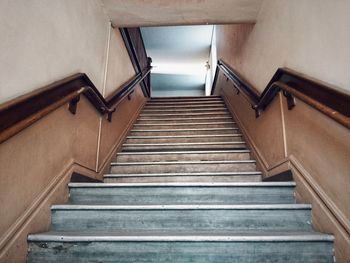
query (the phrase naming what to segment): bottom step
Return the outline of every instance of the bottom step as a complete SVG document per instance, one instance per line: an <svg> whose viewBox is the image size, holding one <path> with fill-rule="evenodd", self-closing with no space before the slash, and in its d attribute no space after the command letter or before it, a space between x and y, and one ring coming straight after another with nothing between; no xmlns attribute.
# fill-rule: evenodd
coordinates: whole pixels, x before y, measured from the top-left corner
<svg viewBox="0 0 350 263"><path fill-rule="evenodd" d="M196 173L176 173L138 174L106 174L104 177L104 183L134 183L136 182L143 183L174 182L257 182L261 181L261 172L211 172L207 173L203 172Z"/></svg>
<svg viewBox="0 0 350 263"><path fill-rule="evenodd" d="M75 233L58 233L50 232L45 234L31 235L28 238L29 243L28 262L126 262L175 262L190 263L216 262L220 263L231 262L290 262L319 263L333 262L333 236L311 232L301 233L252 233L244 234L216 233L212 234L208 233L198 234L175 235L170 233L157 233L150 235L150 233L107 233L103 234Z"/></svg>

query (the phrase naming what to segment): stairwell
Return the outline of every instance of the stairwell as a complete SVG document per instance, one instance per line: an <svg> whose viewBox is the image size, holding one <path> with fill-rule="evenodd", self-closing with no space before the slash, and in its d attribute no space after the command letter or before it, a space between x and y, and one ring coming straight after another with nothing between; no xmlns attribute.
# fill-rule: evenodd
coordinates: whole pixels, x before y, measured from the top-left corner
<svg viewBox="0 0 350 263"><path fill-rule="evenodd" d="M185 98L153 98L147 103L126 139L121 150L111 164L110 174L105 174L104 183L69 183L70 197L68 204L52 206L52 224L49 232L29 235L28 262L318 262L333 262L333 236L316 232L312 229L311 206L307 204L296 204L294 196L295 182L262 182L262 177L238 128L220 96Z"/></svg>

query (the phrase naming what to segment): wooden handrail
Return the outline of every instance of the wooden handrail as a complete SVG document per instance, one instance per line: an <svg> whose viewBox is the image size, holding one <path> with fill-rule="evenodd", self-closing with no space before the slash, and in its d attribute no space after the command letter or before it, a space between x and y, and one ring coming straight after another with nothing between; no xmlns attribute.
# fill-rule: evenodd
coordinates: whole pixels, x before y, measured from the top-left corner
<svg viewBox="0 0 350 263"><path fill-rule="evenodd" d="M133 91L136 85L140 83L151 71L151 67L147 67L141 72L137 74L129 81L125 83L106 99L102 95L86 74L82 73L75 74L37 90L0 105L0 144L11 137L64 104L69 103L69 109L72 114L75 114L77 105L81 95L84 95L101 115L107 114L108 121L112 121L112 115L119 102Z"/></svg>
<svg viewBox="0 0 350 263"><path fill-rule="evenodd" d="M350 129L350 93L333 86L314 79L287 68L279 68L274 75L261 94L238 73L223 61L219 59L217 66L211 94L213 95L215 90L218 76L220 71L225 75L227 79L231 80L237 92L242 94L245 99L249 102L256 113L256 117L259 117L262 113L274 99L278 92L282 91L287 100L289 111L295 106L294 96L296 97L324 114L335 120L346 127Z"/></svg>

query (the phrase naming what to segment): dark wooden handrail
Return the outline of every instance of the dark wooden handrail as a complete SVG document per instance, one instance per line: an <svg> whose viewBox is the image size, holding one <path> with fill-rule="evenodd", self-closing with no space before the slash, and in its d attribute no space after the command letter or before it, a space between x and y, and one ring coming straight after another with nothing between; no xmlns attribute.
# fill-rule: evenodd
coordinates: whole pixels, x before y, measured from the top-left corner
<svg viewBox="0 0 350 263"><path fill-rule="evenodd" d="M261 94L238 73L223 61L219 59L217 66L211 94L214 94L218 77L220 70L227 78L232 81L237 92L242 94L245 99L249 102L256 113L256 117L259 117L262 113L274 99L278 92L282 91L287 100L289 111L295 106L294 96L316 109L350 129L350 93L333 86L311 78L287 68L279 68L274 75Z"/></svg>
<svg viewBox="0 0 350 263"><path fill-rule="evenodd" d="M133 92L135 86L141 82L151 71L151 67L147 67L141 72L137 74L129 81L125 83L112 94L105 99L98 90L86 74L80 73L71 76L17 98L4 104L0 105L0 144L27 127L64 104L69 103L69 109L72 114L75 114L77 105L81 95L85 96L101 115L107 115L108 120L112 121L112 115L119 102L126 96Z"/></svg>

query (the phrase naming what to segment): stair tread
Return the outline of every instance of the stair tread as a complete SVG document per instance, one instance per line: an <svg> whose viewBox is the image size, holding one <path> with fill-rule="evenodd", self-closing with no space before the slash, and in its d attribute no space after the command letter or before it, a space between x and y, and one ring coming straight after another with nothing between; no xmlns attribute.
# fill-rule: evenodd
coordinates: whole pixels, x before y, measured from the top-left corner
<svg viewBox="0 0 350 263"><path fill-rule="evenodd" d="M154 151L148 152L144 151L140 152L120 152L116 154L119 155L146 155L150 154L153 155L160 154L164 155L169 154L199 154L218 153L222 154L231 153L250 153L250 150L248 149L244 149L246 150L216 150L196 151L178 151L158 152Z"/></svg>
<svg viewBox="0 0 350 263"><path fill-rule="evenodd" d="M331 242L335 239L332 235L319 233L312 231L303 231L299 232L291 231L276 232L270 231L246 231L242 232L230 231L222 231L218 230L212 231L193 231L195 232L167 231L139 231L113 230L109 231L51 231L38 234L33 234L28 236L28 241L39 241L68 242L81 241L85 242L98 241L191 241L195 242L206 241L217 241L250 242L283 241L322 241Z"/></svg>
<svg viewBox="0 0 350 263"><path fill-rule="evenodd" d="M94 205L90 204L86 205L76 204L66 204L62 205L52 205L50 210L311 210L311 204L211 204L207 205L203 204L179 204L171 205L173 204L163 205L154 205L152 204L142 205Z"/></svg>
<svg viewBox="0 0 350 263"><path fill-rule="evenodd" d="M256 163L256 161L254 160L217 160L213 161L160 161L140 162L112 162L111 165L114 166L136 165L179 165L184 164L182 165L197 164L236 164L243 163L241 164L250 163Z"/></svg>
<svg viewBox="0 0 350 263"><path fill-rule="evenodd" d="M162 183L69 183L69 188L102 188L135 187L295 187L296 183L294 182L225 182L221 183L215 182L198 182L188 183L176 182L168 183L164 182Z"/></svg>
<svg viewBox="0 0 350 263"><path fill-rule="evenodd" d="M237 144L245 144L245 142L243 141L238 141L236 142L198 142L190 143L186 142L172 143L134 143L127 143L123 144L123 147L128 146L166 146L185 145L218 145Z"/></svg>
<svg viewBox="0 0 350 263"><path fill-rule="evenodd" d="M243 135L238 133L236 134L227 134L209 135L173 135L175 136L167 135L163 135L155 136L149 135L151 136L144 135L146 136L128 136L125 138L130 139L159 139L170 138L168 139L175 138L204 138L223 137L240 137Z"/></svg>
<svg viewBox="0 0 350 263"><path fill-rule="evenodd" d="M182 126L187 125L191 126L198 125L214 125L231 124L236 124L235 122L231 121L224 122L220 122L214 121L216 122L201 122L183 123L179 122L173 123L160 123L162 124L156 123L142 123L144 124L137 123L133 125L135 126Z"/></svg>
<svg viewBox="0 0 350 263"><path fill-rule="evenodd" d="M109 174L105 174L104 176L105 178L118 177L134 177L141 176L145 177L160 176L158 177L165 176L215 176L221 176L242 175L262 175L262 173L258 171L250 171L248 172L200 172L184 173L186 172L178 173L137 173L129 174L123 173L119 174L117 173Z"/></svg>

